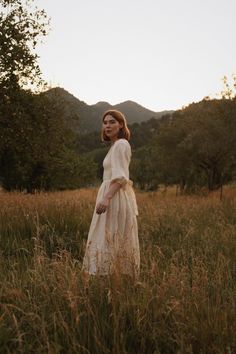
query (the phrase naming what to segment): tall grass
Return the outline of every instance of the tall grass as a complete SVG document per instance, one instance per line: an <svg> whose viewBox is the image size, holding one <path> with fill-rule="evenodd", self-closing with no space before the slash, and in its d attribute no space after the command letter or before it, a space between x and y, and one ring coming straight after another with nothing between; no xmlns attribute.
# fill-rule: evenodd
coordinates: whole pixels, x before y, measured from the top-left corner
<svg viewBox="0 0 236 354"><path fill-rule="evenodd" d="M97 189L28 195L0 192L0 283L0 353L113 353L117 354L130 353L236 353L236 189L232 187L226 190L222 202L217 193L207 197L194 196L175 196L174 191L145 193L136 192L139 209L138 223L141 252L141 272L139 280L134 281L117 275L110 277L86 277L80 272L89 227L93 211Z"/></svg>

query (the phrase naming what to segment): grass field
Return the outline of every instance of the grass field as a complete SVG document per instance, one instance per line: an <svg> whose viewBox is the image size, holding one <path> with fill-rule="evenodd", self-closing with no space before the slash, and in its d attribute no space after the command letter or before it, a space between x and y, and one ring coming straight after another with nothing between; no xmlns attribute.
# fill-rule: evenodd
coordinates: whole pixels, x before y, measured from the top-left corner
<svg viewBox="0 0 236 354"><path fill-rule="evenodd" d="M34 195L0 192L0 349L0 353L112 353L116 354L131 353L137 354L178 353L236 353L236 187L229 187L224 190L222 202L218 192L209 196L176 196L174 190L143 193L136 191L139 212L138 221L141 252L141 272L139 281L131 282L120 277L100 278L93 277L87 280L80 271L89 227L93 211L97 189L48 193L41 193Z"/></svg>

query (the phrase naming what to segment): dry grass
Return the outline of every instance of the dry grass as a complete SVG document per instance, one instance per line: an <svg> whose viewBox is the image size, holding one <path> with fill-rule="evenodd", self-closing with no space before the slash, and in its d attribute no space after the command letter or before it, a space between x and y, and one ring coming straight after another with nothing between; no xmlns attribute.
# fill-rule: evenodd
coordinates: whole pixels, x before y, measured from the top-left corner
<svg viewBox="0 0 236 354"><path fill-rule="evenodd" d="M0 192L0 253L0 280L1 284L0 297L0 353L113 353L117 354L130 353L228 353L236 353L236 187L227 187L224 192L224 199L220 201L218 192L207 197L195 196L175 196L175 189L148 193L136 192L139 208L138 222L141 251L141 273L139 281L132 282L128 279L115 277L86 279L80 271L88 231L93 211L97 189L28 195Z"/></svg>

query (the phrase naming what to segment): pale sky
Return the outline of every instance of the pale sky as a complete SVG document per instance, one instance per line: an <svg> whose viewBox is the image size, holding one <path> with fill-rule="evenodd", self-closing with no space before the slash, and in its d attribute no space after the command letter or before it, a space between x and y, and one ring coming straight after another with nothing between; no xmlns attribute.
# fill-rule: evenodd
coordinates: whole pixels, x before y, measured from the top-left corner
<svg viewBox="0 0 236 354"><path fill-rule="evenodd" d="M155 112L167 109L177 109L192 102L196 102L208 95L214 96L221 91L223 87L221 80L225 74L231 79L232 74L236 72L236 0L96 0L35 0L39 7L44 8L51 19L51 31L37 51L40 56L39 62L44 78L53 86L58 86L62 87L87 104L94 104L100 101L106 101L112 104L116 104L127 100L132 100Z"/></svg>

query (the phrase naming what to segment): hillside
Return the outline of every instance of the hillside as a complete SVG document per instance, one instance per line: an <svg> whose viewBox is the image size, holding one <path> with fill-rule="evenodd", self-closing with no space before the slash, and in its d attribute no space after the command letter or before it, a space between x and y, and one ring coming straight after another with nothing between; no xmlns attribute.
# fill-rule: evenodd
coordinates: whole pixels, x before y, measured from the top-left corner
<svg viewBox="0 0 236 354"><path fill-rule="evenodd" d="M61 88L57 87L58 88L53 88L45 92L46 95L56 97L62 104L65 114L66 118L68 119L69 123L73 129L80 133L87 133L96 131L100 131L102 114L109 109L115 109L119 110L125 114L128 124L144 122L152 118L159 118L164 115L168 113L172 113L174 111L169 111L155 112L148 109L142 106L135 102L129 100L115 105L112 105L107 102L99 102L93 105L89 105L75 97L67 91Z"/></svg>

